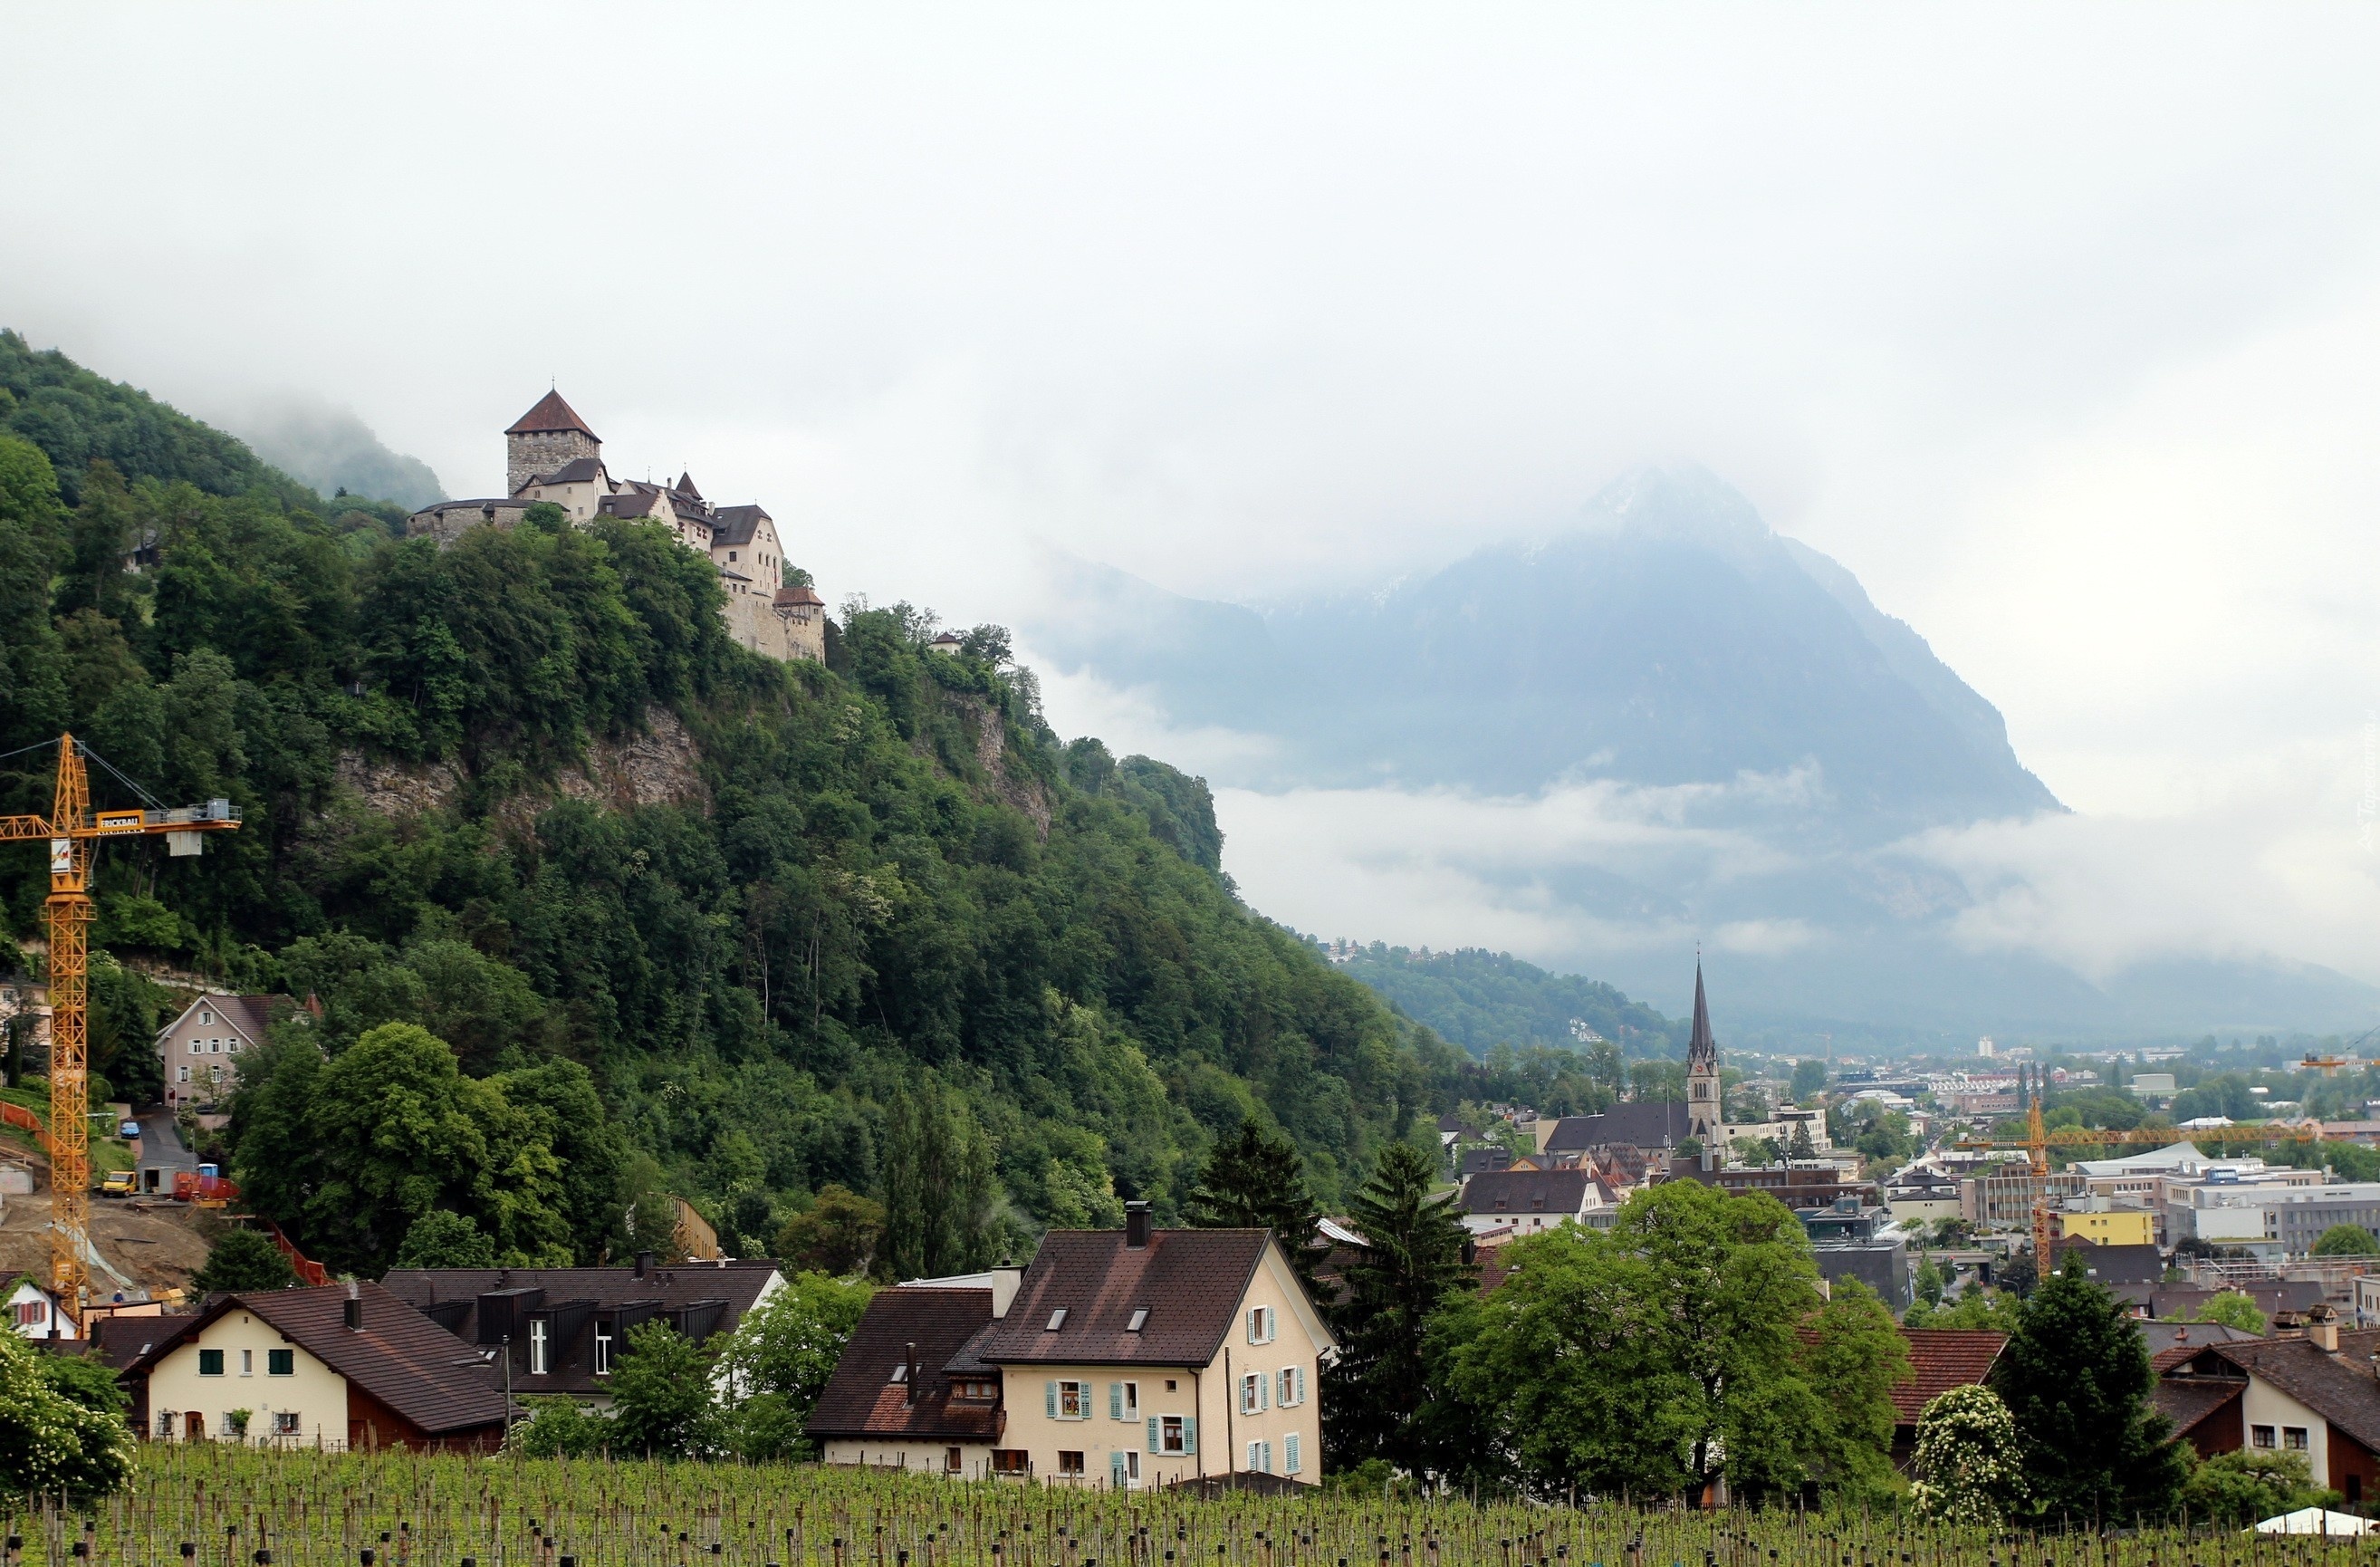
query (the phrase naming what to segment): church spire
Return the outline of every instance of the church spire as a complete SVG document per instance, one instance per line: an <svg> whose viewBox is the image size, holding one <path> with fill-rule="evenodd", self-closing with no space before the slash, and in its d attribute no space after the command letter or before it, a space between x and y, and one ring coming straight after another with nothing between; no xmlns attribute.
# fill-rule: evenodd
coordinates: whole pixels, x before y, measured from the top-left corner
<svg viewBox="0 0 2380 1567"><path fill-rule="evenodd" d="M1701 966L1697 961L1693 1021L1687 1059L1689 1074L1717 1071L1717 1047L1711 1029Z"/></svg>

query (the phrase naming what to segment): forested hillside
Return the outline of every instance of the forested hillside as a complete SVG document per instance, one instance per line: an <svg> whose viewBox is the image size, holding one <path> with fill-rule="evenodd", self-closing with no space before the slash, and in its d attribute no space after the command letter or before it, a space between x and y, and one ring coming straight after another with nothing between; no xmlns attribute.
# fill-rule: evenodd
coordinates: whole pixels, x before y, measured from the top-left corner
<svg viewBox="0 0 2380 1567"><path fill-rule="evenodd" d="M1342 967L1412 1017L1455 1043L1480 1053L1497 1045L1572 1047L1592 1034L1616 1044L1629 1057L1662 1056L1683 1048L1686 1027L1602 981L1550 972L1508 954L1474 948L1431 953L1374 942L1347 955Z"/></svg>
<svg viewBox="0 0 2380 1567"><path fill-rule="evenodd" d="M193 860L128 843L101 855L98 941L128 963L95 966L94 1063L120 1094L157 1091L148 1039L164 995L130 969L167 963L305 1002L242 1071L226 1150L255 1203L334 1267L378 1270L413 1240L501 1257L590 1257L666 1232L670 1192L694 1200L747 1255L793 1236L845 1245L881 1218L880 1266L904 1274L981 1265L1050 1223L1114 1222L1128 1194L1172 1216L1209 1142L1250 1115L1292 1136L1328 1203L1381 1144L1460 1091L1459 1056L1232 895L1204 784L1049 731L997 628L979 628L957 659L924 650L932 618L905 606L856 612L832 629L829 666L773 664L723 636L715 569L651 524L571 528L550 507L515 531L478 530L448 552L398 538L395 507L320 501L217 432L8 336L0 341L0 752L6 809L44 809L61 727L166 801L231 797L246 822ZM30 851L0 858L6 925L19 941L37 937L44 869ZM442 1208L471 1221L413 1233L419 1215ZM123 784L95 772L101 805L133 803Z"/></svg>

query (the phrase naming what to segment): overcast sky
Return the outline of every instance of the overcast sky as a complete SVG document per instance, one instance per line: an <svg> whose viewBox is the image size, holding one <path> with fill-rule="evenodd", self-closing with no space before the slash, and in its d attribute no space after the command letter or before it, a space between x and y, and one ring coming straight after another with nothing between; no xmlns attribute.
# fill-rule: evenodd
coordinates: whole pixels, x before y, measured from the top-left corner
<svg viewBox="0 0 2380 1567"><path fill-rule="evenodd" d="M2380 980L2380 864L2365 832L2379 691L2380 98L2370 83L2380 15L2368 6L1652 6L510 7L9 6L10 110L0 143L0 322L206 415L295 395L344 404L465 494L501 483L501 428L556 383L631 477L690 469L712 499L767 503L827 594L923 599L954 620L1017 619L1037 541L1114 563L1174 589L1251 601L1388 577L1562 523L1612 475L1647 457L1692 456L1742 488L1776 527L1837 556L2007 715L2018 753L2106 837L1959 846L1998 866L2055 862L2065 893L2008 914L2049 943L2108 925L2303 953ZM1285 917L1320 922L1318 862L1254 891ZM1358 895L1388 938L1456 940L1461 906L1384 915ZM1053 718L1131 729L1130 702L1059 685ZM1240 801L1242 839L1279 834L1281 801Z"/></svg>

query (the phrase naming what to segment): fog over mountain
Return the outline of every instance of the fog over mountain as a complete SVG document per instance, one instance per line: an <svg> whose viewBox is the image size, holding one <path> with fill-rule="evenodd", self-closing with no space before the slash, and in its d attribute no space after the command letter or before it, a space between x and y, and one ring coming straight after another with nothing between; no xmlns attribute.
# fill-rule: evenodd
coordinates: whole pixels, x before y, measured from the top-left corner
<svg viewBox="0 0 2380 1567"><path fill-rule="evenodd" d="M1305 806L1305 835L1345 833L1344 856L1427 898L1427 866L1537 923L1532 957L1583 970L1667 1005L1683 944L1703 939L1724 950L1739 1024L1770 1031L2130 1031L2230 1026L2333 1026L2371 1013L2374 992L2331 972L2255 952L2124 962L2086 973L2051 954L1974 939L2002 890L1961 868L1945 846L2002 823L2011 832L2066 809L2012 751L2000 713L1831 558L1770 530L1745 498L1697 466L1675 463L1634 471L1597 494L1572 528L1527 545L1496 545L1377 591L1256 607L1184 598L1103 565L1054 558L1054 613L1026 629L1033 650L1061 676L1097 681L1160 714L1219 788L1262 810ZM1366 927L1317 933L1402 940L1405 910L1373 895ZM1261 823L1226 846L1226 867L1266 853Z"/></svg>
<svg viewBox="0 0 2380 1567"><path fill-rule="evenodd" d="M340 492L418 508L446 498L447 492L431 467L418 458L392 451L354 411L311 399L285 396L258 402L215 417L222 427L241 437L260 456L330 497Z"/></svg>

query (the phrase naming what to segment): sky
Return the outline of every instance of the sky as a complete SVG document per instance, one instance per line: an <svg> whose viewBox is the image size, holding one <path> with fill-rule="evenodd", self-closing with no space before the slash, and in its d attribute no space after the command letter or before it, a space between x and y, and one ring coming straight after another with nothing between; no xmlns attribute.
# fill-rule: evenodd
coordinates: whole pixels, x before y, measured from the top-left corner
<svg viewBox="0 0 2380 1567"><path fill-rule="evenodd" d="M1498 541L1553 532L1611 477L1646 460L1690 457L1742 488L1775 527L1834 555L2006 714L2018 753L2079 816L1928 845L1981 890L1974 940L2090 952L2095 963L2168 949L2283 952L2380 981L2380 99L2368 83L2380 11L2328 6L9 6L11 125L0 143L0 323L220 421L292 397L343 405L470 495L501 483L501 428L556 384L633 478L690 470L711 499L764 501L826 595L925 601L954 622L1029 620L1044 548L1110 562L1176 591L1254 602L1384 582ZM1424 891L1367 881L1366 856L1426 826L1451 845L1560 803L1226 795L1237 876L1261 908L1323 932L1560 953L1451 871ZM1052 722L1198 758L1125 693L1051 681Z"/></svg>

